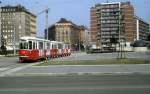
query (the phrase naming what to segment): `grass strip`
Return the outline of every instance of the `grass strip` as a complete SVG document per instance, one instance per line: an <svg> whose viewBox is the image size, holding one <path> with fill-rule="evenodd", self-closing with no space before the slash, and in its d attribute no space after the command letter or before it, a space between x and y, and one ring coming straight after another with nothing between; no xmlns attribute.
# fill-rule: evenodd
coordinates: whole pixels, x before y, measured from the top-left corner
<svg viewBox="0 0 150 94"><path fill-rule="evenodd" d="M141 59L103 59L99 60L89 60L75 61L57 61L51 60L46 62L45 60L43 63L36 65L37 66L42 66L57 65L100 65L115 64L150 64L150 61L146 61Z"/></svg>

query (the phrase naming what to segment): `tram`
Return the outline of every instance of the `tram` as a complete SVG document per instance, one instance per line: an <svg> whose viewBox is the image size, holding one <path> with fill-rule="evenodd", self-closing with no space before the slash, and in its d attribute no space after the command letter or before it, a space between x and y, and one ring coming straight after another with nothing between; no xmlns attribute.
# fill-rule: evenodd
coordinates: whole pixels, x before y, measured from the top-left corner
<svg viewBox="0 0 150 94"><path fill-rule="evenodd" d="M71 51L70 46L69 44L66 44L62 42L54 41L47 40L34 37L22 37L20 38L19 49L19 60L20 62L29 61L36 61L40 59L44 59L55 58L64 56L68 56L71 55Z"/></svg>

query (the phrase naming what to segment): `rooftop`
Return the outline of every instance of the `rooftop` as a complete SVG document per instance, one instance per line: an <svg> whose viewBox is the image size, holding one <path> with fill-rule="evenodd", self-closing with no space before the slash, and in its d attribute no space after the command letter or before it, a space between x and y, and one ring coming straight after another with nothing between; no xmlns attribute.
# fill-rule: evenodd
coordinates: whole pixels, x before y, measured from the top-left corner
<svg viewBox="0 0 150 94"><path fill-rule="evenodd" d="M14 6L7 5L5 6L0 7L3 9L12 9L7 11L2 11L3 13L6 12L25 12L35 17L37 16L32 13L27 9L23 6L22 5L18 5Z"/></svg>

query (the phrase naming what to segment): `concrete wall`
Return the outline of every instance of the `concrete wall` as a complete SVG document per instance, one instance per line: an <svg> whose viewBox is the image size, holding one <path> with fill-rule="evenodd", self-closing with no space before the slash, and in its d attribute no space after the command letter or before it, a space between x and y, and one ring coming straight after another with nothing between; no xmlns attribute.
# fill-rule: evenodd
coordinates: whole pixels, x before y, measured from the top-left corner
<svg viewBox="0 0 150 94"><path fill-rule="evenodd" d="M133 47L133 51L136 52L144 52L148 51L147 47Z"/></svg>

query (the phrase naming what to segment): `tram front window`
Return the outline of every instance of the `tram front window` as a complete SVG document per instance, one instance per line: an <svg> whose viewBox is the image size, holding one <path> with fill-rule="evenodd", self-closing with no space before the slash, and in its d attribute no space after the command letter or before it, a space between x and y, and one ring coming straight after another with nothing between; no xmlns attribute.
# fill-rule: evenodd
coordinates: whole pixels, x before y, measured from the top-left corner
<svg viewBox="0 0 150 94"><path fill-rule="evenodd" d="M23 42L20 43L20 49L28 49L28 43L23 41Z"/></svg>

